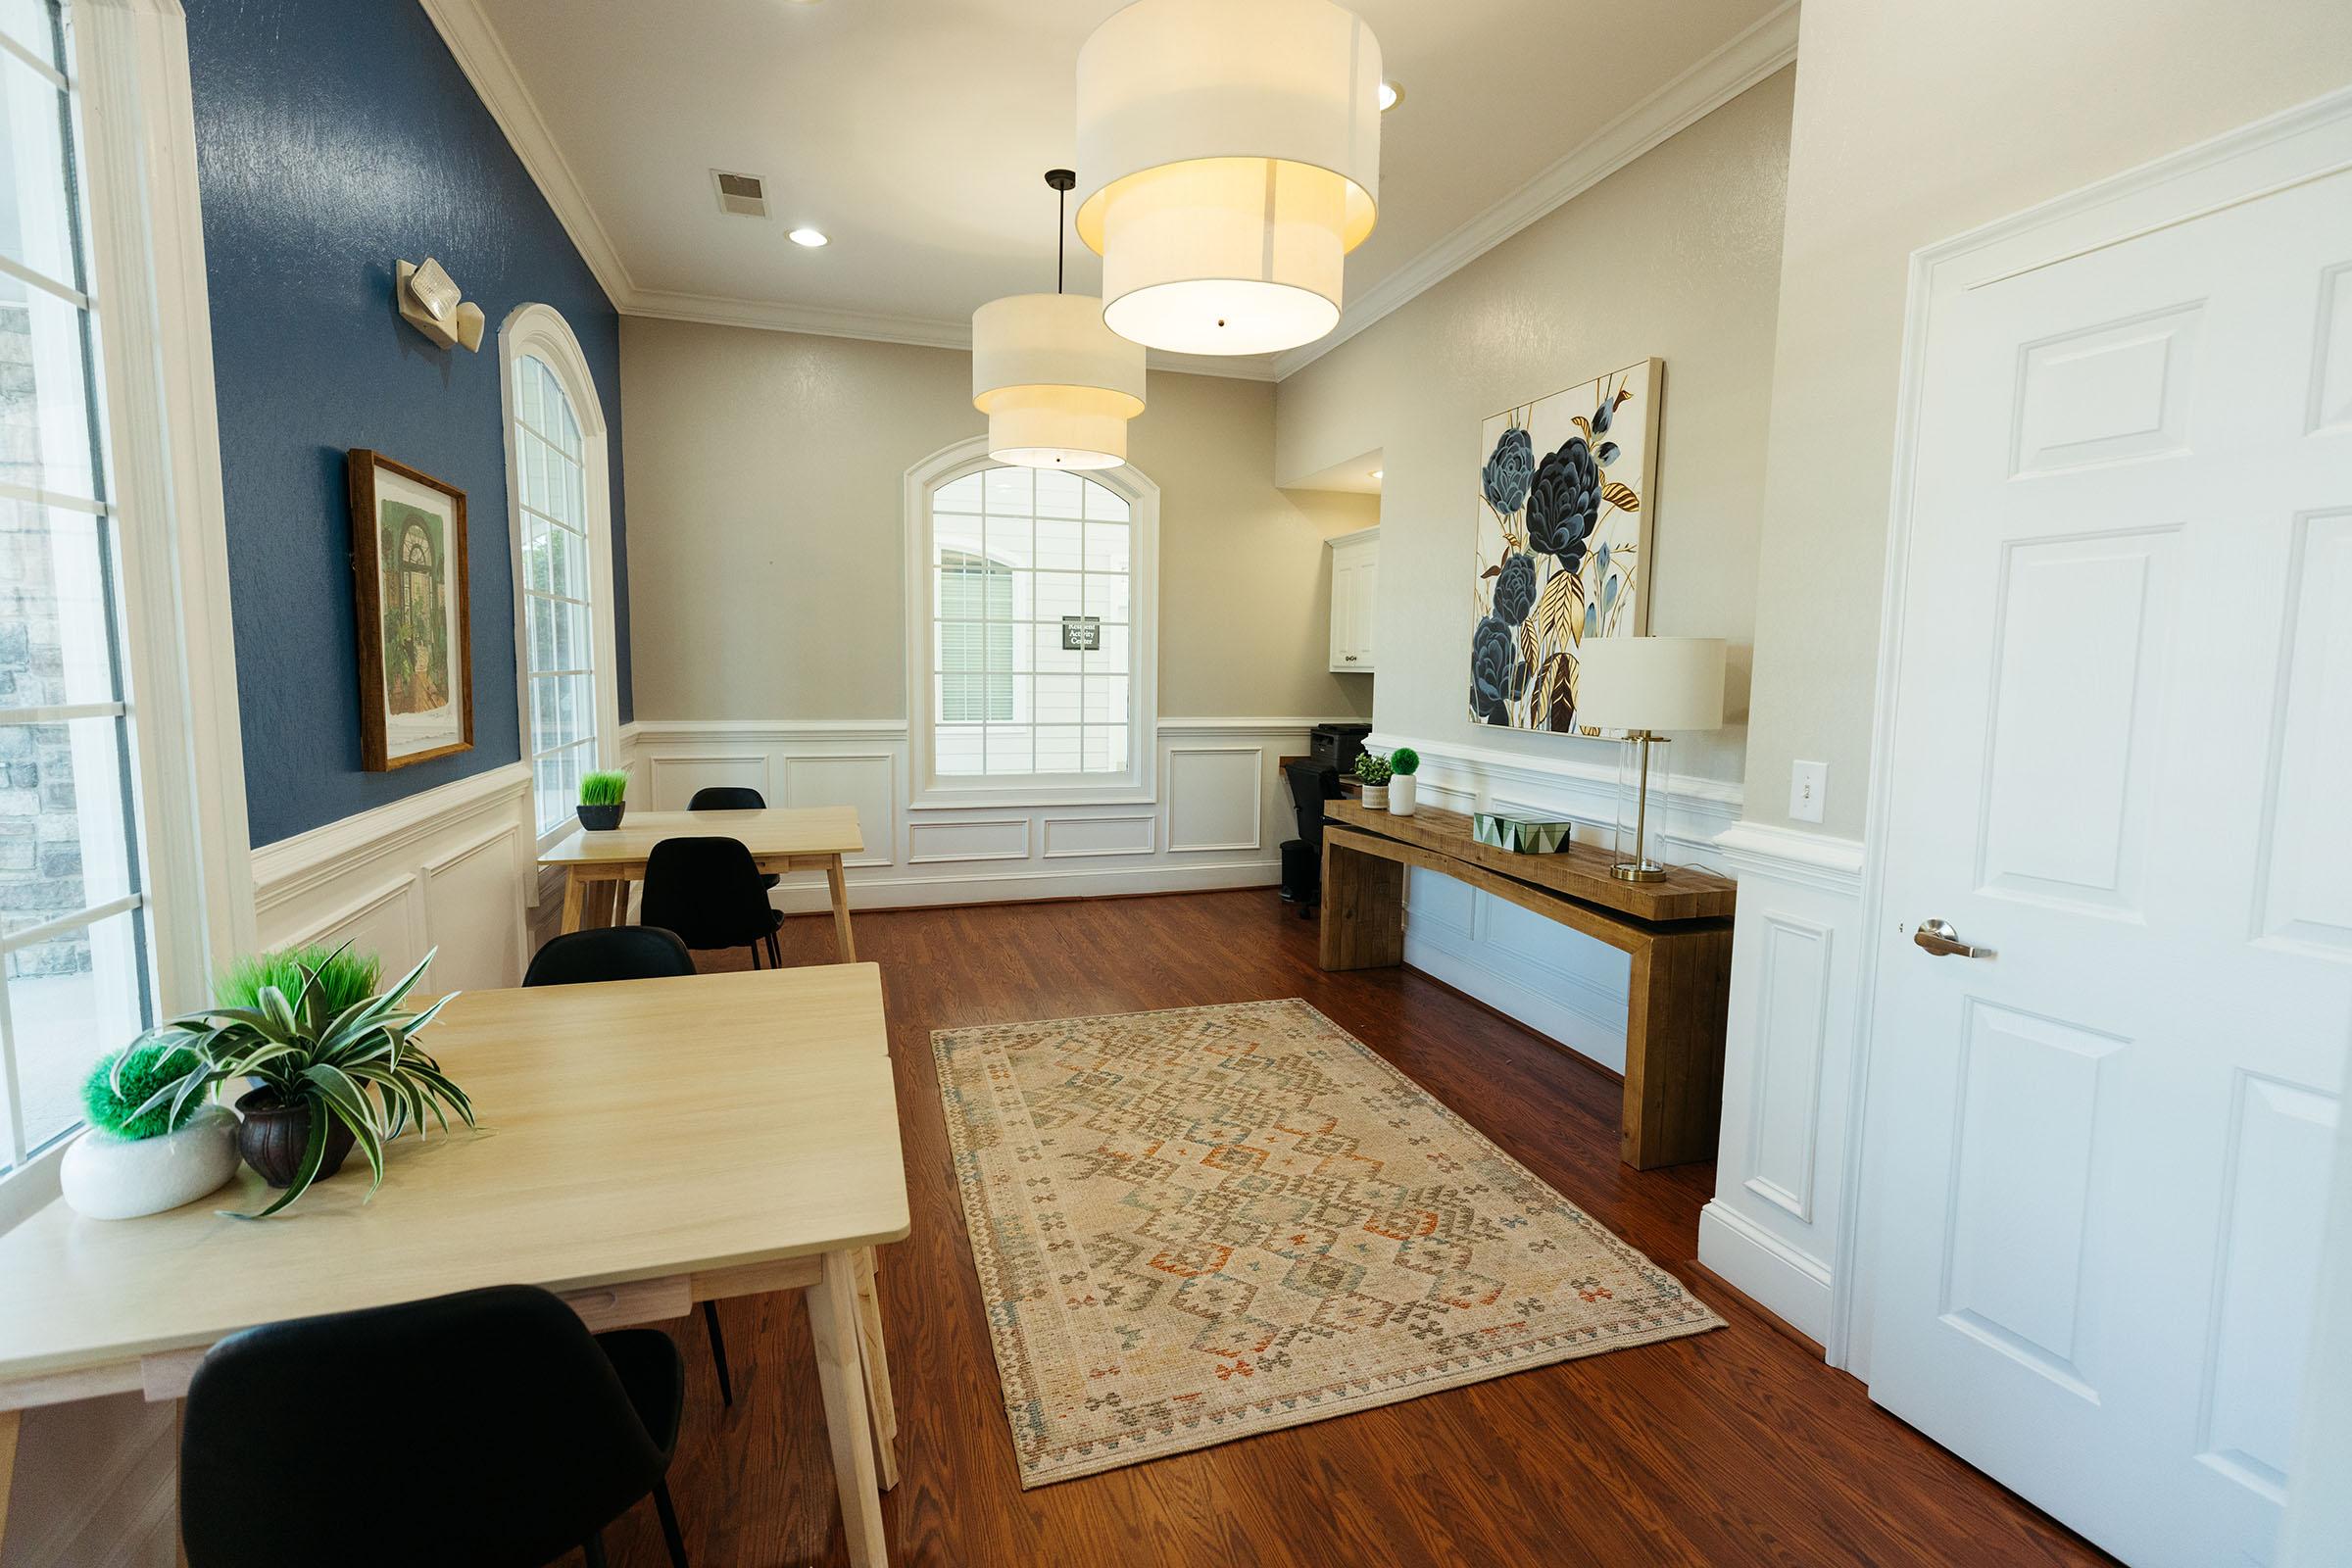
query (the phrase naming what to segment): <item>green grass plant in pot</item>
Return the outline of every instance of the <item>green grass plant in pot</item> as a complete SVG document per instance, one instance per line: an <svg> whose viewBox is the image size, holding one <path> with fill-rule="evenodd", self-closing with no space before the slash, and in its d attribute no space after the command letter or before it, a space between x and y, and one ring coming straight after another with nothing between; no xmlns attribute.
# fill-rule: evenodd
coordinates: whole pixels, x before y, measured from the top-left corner
<svg viewBox="0 0 2352 1568"><path fill-rule="evenodd" d="M1354 765L1354 773L1362 787L1361 804L1368 809L1380 810L1387 808L1393 771L1392 764L1384 758L1366 752L1358 754Z"/></svg>
<svg viewBox="0 0 2352 1568"><path fill-rule="evenodd" d="M141 1042L100 1058L83 1084L82 1102L88 1128L67 1150L59 1169L63 1196L76 1212L97 1219L131 1218L174 1208L215 1192L234 1174L238 1160L236 1117L225 1107L207 1102L171 1106L149 1104L156 1093L175 1083L180 1074L160 1044Z"/></svg>
<svg viewBox="0 0 2352 1568"><path fill-rule="evenodd" d="M584 828L597 831L610 830L618 827L625 810L626 772L619 770L590 771L582 776L577 816Z"/></svg>
<svg viewBox="0 0 2352 1568"><path fill-rule="evenodd" d="M1421 760L1416 752L1408 747L1397 747L1389 755L1388 761L1393 773L1389 789L1388 809L1391 814L1406 816L1414 814L1416 804L1416 777Z"/></svg>
<svg viewBox="0 0 2352 1568"><path fill-rule="evenodd" d="M378 965L344 947L267 955L240 964L223 978L214 1006L171 1021L146 1038L161 1049L168 1074L138 1110L166 1109L173 1116L222 1083L250 1078L255 1084L237 1100L239 1152L280 1195L250 1219L274 1214L299 1199L314 1181L334 1175L354 1146L366 1156L373 1177L370 1197L383 1180L384 1147L413 1121L422 1137L428 1116L449 1130L449 1111L474 1126L471 1102L415 1041L451 999L445 997L419 1011L401 1005L435 956L430 953L392 989L377 994Z"/></svg>

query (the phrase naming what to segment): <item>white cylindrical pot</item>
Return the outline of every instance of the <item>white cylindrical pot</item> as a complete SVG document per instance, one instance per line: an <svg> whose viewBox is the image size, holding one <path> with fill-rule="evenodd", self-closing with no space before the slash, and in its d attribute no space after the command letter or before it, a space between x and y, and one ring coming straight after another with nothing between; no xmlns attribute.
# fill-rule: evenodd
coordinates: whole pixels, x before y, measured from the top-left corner
<svg viewBox="0 0 2352 1568"><path fill-rule="evenodd" d="M1390 814L1409 816L1415 813L1416 776L1409 774L1397 774L1393 776L1388 789L1388 809Z"/></svg>
<svg viewBox="0 0 2352 1568"><path fill-rule="evenodd" d="M211 1103L198 1108L177 1131L150 1139L124 1140L95 1127L84 1133L65 1152L60 1172L63 1197L77 1213L96 1219L132 1218L175 1208L211 1194L228 1181L237 1168L237 1116L225 1106Z"/></svg>
<svg viewBox="0 0 2352 1568"><path fill-rule="evenodd" d="M1104 260L1104 319L1117 334L1161 350L1240 356L1278 351L1325 336L1340 318L1344 258L1371 232L1378 213L1380 47L1363 21L1331 0L1138 0L1108 17L1080 50L1077 76L1077 168L1089 183L1075 220L1079 237Z"/></svg>
<svg viewBox="0 0 2352 1568"><path fill-rule="evenodd" d="M1361 795L1361 803L1365 808L1374 810L1387 809L1391 787L1387 785L1367 785L1362 786Z"/></svg>

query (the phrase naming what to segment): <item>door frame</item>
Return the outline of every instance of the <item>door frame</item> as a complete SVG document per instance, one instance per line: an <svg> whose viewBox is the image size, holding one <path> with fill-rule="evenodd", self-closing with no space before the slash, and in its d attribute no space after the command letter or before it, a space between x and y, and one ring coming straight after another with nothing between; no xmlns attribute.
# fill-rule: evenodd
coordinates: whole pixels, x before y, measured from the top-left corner
<svg viewBox="0 0 2352 1568"><path fill-rule="evenodd" d="M1880 1027L1880 959L1886 909L1887 829L1914 528L1914 489L1929 329L1937 306L1949 298L2352 169L2352 87L2347 87L1914 252L1909 266L1866 815L1857 1013L1840 1181L1851 1200L1840 1207L1825 1351L1828 1361L1868 1382L1872 1337L1874 1233L1881 1216L1868 1180L1875 1164L1871 1069Z"/></svg>

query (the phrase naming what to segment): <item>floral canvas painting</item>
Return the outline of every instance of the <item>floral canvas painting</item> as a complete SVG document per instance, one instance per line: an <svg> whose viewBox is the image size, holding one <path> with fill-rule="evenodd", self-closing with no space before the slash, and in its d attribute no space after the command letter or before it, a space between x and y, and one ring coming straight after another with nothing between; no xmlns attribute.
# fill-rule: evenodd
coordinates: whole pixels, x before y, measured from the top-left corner
<svg viewBox="0 0 2352 1568"><path fill-rule="evenodd" d="M1640 635L1644 631L1650 518L1662 363L1653 358L1491 417L1482 429L1482 467L1477 477L1477 553L1468 706L1473 720L1494 726L1585 735L1602 733L1577 720L1578 649L1588 638Z"/></svg>

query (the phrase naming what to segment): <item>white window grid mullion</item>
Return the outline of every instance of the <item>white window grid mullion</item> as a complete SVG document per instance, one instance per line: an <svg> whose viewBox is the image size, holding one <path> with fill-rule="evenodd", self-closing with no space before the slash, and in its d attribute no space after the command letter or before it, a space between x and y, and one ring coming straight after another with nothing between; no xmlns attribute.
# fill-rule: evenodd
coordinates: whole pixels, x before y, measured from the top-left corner
<svg viewBox="0 0 2352 1568"><path fill-rule="evenodd" d="M524 513L545 522L552 526L584 538L586 534L584 523L570 521L544 511L525 501L517 504Z"/></svg>
<svg viewBox="0 0 2352 1568"><path fill-rule="evenodd" d="M594 609L590 601L526 587L525 592L527 598L533 598L552 603L570 605L586 609Z"/></svg>
<svg viewBox="0 0 2352 1568"><path fill-rule="evenodd" d="M17 1059L13 1019L8 997L9 988L4 978L0 978L0 1101L5 1102L5 1168L12 1171L22 1166L28 1154L20 1075Z"/></svg>
<svg viewBox="0 0 2352 1568"><path fill-rule="evenodd" d="M117 515L114 508L89 497L50 491L37 487L0 481L0 499L94 515L101 518Z"/></svg>
<svg viewBox="0 0 2352 1568"><path fill-rule="evenodd" d="M69 80L53 63L35 54L11 34L0 32L0 50L14 57L40 75L59 91L70 91Z"/></svg>
<svg viewBox="0 0 2352 1568"><path fill-rule="evenodd" d="M0 272L60 299L78 309L88 311L94 310L93 296L3 255L0 255Z"/></svg>
<svg viewBox="0 0 2352 1568"><path fill-rule="evenodd" d="M0 956L13 954L129 911L145 907L147 902L144 893L130 893L105 903L70 912L43 922L0 935Z"/></svg>
<svg viewBox="0 0 2352 1568"><path fill-rule="evenodd" d="M555 436L539 429L517 414L514 422L517 428L537 437L555 455L568 462L575 467L584 467L584 462Z"/></svg>
<svg viewBox="0 0 2352 1568"><path fill-rule="evenodd" d="M556 758L566 752L595 747L597 736L593 730L588 734L579 738L543 749L534 753L531 759L534 770L537 763Z"/></svg>
<svg viewBox="0 0 2352 1568"><path fill-rule="evenodd" d="M77 719L122 716L128 712L128 705L120 701L99 701L80 704L43 706L15 709L0 709L0 726L63 723Z"/></svg>

